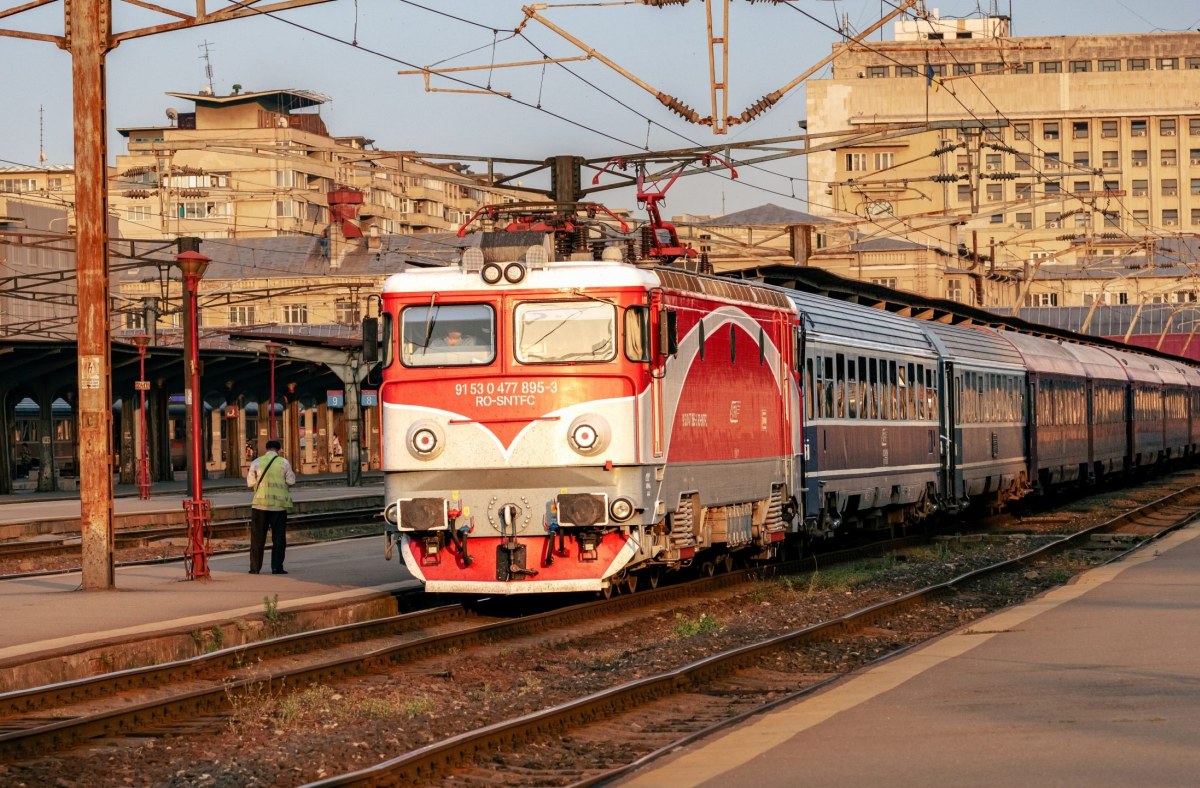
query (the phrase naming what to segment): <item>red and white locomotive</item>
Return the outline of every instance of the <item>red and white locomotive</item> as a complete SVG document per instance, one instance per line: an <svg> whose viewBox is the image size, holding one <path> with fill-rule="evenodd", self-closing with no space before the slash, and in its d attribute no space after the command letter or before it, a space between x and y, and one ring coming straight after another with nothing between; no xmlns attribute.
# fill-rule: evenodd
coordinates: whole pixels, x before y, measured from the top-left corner
<svg viewBox="0 0 1200 788"><path fill-rule="evenodd" d="M694 564L709 571L734 559L769 560L792 535L828 536L841 530L902 527L974 504L993 508L1025 494L1151 468L1200 452L1200 371L1190 362L1081 337L1025 335L1001 326L946 326L786 287L715 277L656 264L686 253L669 225L657 221L640 252L653 262L637 265L628 235L598 240L571 214L529 210L502 232L480 233L468 240L457 266L406 271L388 279L382 297L383 381L380 387L388 556L398 547L409 570L432 592L503 594L578 591L610 592Z"/></svg>
<svg viewBox="0 0 1200 788"><path fill-rule="evenodd" d="M794 364L796 309L782 291L671 270L642 268L623 262L624 243L551 260L553 232L481 233L482 245L467 248L458 267L412 270L390 277L383 291L383 380L380 390L389 551L397 545L409 569L430 591L505 594L553 591L603 591L635 584L640 576L656 584L659 570L687 566L703 550L706 562L727 561L735 549L768 559L782 542L794 511L800 399Z"/></svg>

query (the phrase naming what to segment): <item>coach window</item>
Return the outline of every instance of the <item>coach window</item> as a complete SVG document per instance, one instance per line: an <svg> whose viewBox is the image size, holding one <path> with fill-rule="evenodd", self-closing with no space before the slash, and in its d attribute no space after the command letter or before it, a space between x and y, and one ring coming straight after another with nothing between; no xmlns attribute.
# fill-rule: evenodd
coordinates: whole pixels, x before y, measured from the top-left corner
<svg viewBox="0 0 1200 788"><path fill-rule="evenodd" d="M879 419L879 391L878 368L878 360L871 357L868 361L868 409L868 418L873 419Z"/></svg>
<svg viewBox="0 0 1200 788"><path fill-rule="evenodd" d="M611 361L615 357L616 309L612 304L599 301L548 301L518 303L514 312L515 324L515 353L518 363L578 363Z"/></svg>
<svg viewBox="0 0 1200 788"><path fill-rule="evenodd" d="M805 365L804 394L806 418L810 420L814 419L814 363L812 358L805 359Z"/></svg>
<svg viewBox="0 0 1200 788"><path fill-rule="evenodd" d="M859 407L860 387L858 383L857 365L852 357L847 365L846 376L847 400L847 417L853 419L859 418L860 409Z"/></svg>
<svg viewBox="0 0 1200 788"><path fill-rule="evenodd" d="M404 309L400 317L401 360L404 365L414 367L489 365L495 358L495 312L488 304L439 304L435 302L428 306L411 306Z"/></svg>
<svg viewBox="0 0 1200 788"><path fill-rule="evenodd" d="M625 354L630 361L639 362L646 362L650 360L649 353L649 330L648 309L643 306L626 307L624 324L625 332Z"/></svg>
<svg viewBox="0 0 1200 788"><path fill-rule="evenodd" d="M834 359L829 356L823 357L824 375L823 390L824 410L824 418L834 418L834 402L833 398L834 390Z"/></svg>
<svg viewBox="0 0 1200 788"><path fill-rule="evenodd" d="M845 383L846 379L845 364L845 355L839 352L836 356L836 405L835 418L844 418L846 414L845 395Z"/></svg>
<svg viewBox="0 0 1200 788"><path fill-rule="evenodd" d="M927 401L926 405L929 419L937 419L937 391L936 384L934 380L934 371L932 367L925 370L926 380L926 397Z"/></svg>
<svg viewBox="0 0 1200 788"><path fill-rule="evenodd" d="M909 387L907 383L905 364L901 361L896 368L897 380L897 384L898 412L897 419L906 420L909 418L908 403L908 393Z"/></svg>
<svg viewBox="0 0 1200 788"><path fill-rule="evenodd" d="M390 366L395 358L395 322L391 311L383 311L381 315L381 331L382 367L386 368Z"/></svg>

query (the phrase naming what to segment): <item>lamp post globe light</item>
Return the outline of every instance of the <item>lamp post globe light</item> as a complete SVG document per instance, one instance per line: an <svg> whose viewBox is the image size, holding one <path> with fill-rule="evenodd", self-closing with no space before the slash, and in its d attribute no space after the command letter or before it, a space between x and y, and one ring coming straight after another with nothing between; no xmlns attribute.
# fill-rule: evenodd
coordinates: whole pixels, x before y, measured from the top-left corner
<svg viewBox="0 0 1200 788"><path fill-rule="evenodd" d="M140 397L139 421L140 425L140 444L137 454L137 485L140 499L145 500L149 499L151 486L148 447L147 416L146 407L146 393L149 388L149 383L146 379L145 370L145 362L146 350L150 340L149 335L141 334L130 339L138 349L139 357L139 380L135 383Z"/></svg>
<svg viewBox="0 0 1200 788"><path fill-rule="evenodd" d="M176 263L184 277L186 329L185 368L185 400L190 428L189 465L191 484L191 498L184 501L188 530L188 542L185 552L185 567L188 580L211 577L207 558L211 552L209 544L209 523L211 519L211 502L203 498L203 407L199 366L198 309L198 286L211 260L198 252L189 250L176 255Z"/></svg>

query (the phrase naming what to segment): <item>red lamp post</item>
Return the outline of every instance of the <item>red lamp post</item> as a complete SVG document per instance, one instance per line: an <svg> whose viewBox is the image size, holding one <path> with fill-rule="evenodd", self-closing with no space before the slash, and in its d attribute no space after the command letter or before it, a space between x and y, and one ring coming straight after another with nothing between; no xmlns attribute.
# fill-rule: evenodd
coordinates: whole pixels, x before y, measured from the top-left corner
<svg viewBox="0 0 1200 788"><path fill-rule="evenodd" d="M188 580L211 577L207 558L211 553L209 542L209 523L211 519L211 502L203 498L203 412L199 366L198 313L198 286L210 260L199 252L186 251L176 255L176 264L183 274L185 289L185 311L187 323L187 346L185 350L185 399L192 431L190 450L191 499L184 501L188 530L188 543L185 553L185 566Z"/></svg>
<svg viewBox="0 0 1200 788"><path fill-rule="evenodd" d="M140 499L146 500L151 497L150 465L148 453L148 441L146 403L146 393L149 388L149 383L146 379L145 372L145 363L146 349L150 340L149 336L143 334L132 337L132 342L137 346L139 354L139 379L135 384L140 396L140 426L141 442L138 454L137 479L137 485Z"/></svg>
<svg viewBox="0 0 1200 788"><path fill-rule="evenodd" d="M270 365L269 380L270 391L269 394L269 425L268 439L275 439L275 421L276 417L275 410L275 394L276 390L275 375L275 361L280 349L283 347L280 343L269 342L265 345L268 351Z"/></svg>

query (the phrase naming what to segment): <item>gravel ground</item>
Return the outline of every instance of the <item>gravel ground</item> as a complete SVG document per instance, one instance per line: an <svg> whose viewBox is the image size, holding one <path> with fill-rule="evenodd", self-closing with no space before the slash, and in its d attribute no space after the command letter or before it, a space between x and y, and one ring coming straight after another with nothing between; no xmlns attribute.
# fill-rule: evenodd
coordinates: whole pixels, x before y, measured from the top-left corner
<svg viewBox="0 0 1200 788"><path fill-rule="evenodd" d="M1010 529L1034 533L996 541L948 541L886 557L797 576L749 584L690 603L627 613L621 620L601 619L589 628L511 641L412 664L388 673L291 692L288 687L263 685L254 694L233 698L229 716L134 739L101 742L60 755L0 767L0 784L15 786L203 786L296 785L382 761L440 739L694 661L717 652L834 617L1029 550L1054 534L1074 531L1112 517L1113 509L1143 504L1200 479L1197 474L1178 474L1160 484L1073 501L1056 511L1013 519ZM919 615L903 615L867 637L806 647L780 658L779 669L816 676L849 671L899 646L946 632L996 608L1015 603L1064 582L1101 558L1080 552L991 579Z"/></svg>

